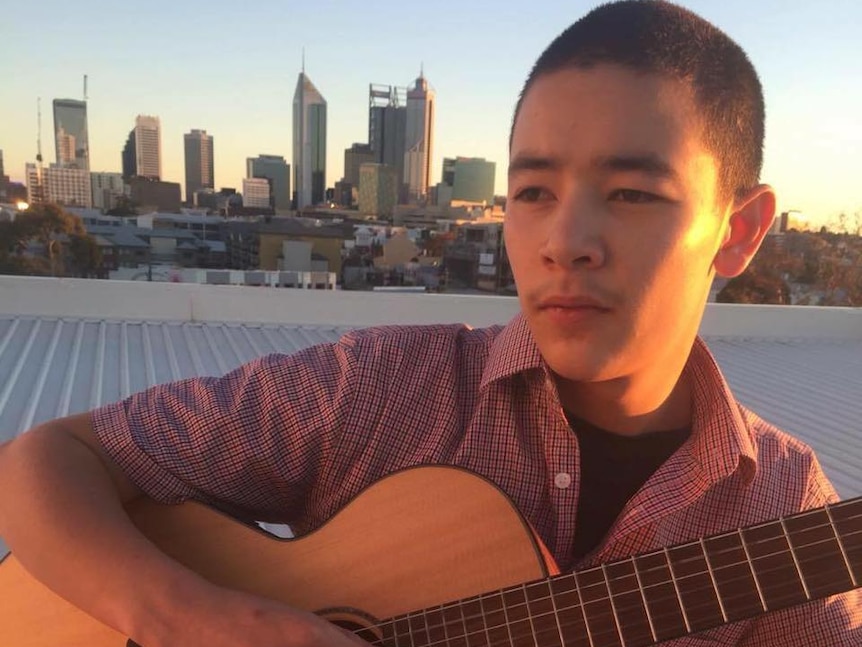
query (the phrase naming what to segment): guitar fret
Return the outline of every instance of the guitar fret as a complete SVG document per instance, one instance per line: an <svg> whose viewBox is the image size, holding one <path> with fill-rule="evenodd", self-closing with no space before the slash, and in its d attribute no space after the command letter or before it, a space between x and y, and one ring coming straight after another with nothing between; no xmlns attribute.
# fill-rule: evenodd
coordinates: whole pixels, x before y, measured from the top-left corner
<svg viewBox="0 0 862 647"><path fill-rule="evenodd" d="M801 582L806 599L810 601L812 597L805 578L802 571L797 554L792 542L791 537L787 529L786 523L784 518L780 518L780 525L785 538L789 547L791 556L798 575Z"/></svg>
<svg viewBox="0 0 862 647"><path fill-rule="evenodd" d="M560 640L560 645L563 646L567 645L563 632L562 626L560 620L560 614L558 610L556 598L551 587L550 582L547 583L549 597L552 607L552 611Z"/></svg>
<svg viewBox="0 0 862 647"><path fill-rule="evenodd" d="M490 594L480 597L480 603L488 645L501 645L510 644L502 602L499 594Z"/></svg>
<svg viewBox="0 0 862 647"><path fill-rule="evenodd" d="M667 546L663 550L666 561L667 561L671 576L672 583L677 596L687 632L691 632L692 631L687 612L683 604L679 586L670 557Z"/></svg>
<svg viewBox="0 0 862 647"><path fill-rule="evenodd" d="M752 558L752 565L757 575L768 609L773 611L804 602L808 600L801 576L785 534L780 523L771 522L766 524L749 528L742 531Z"/></svg>
<svg viewBox="0 0 862 647"><path fill-rule="evenodd" d="M521 588L523 592L527 611L527 617L529 621L531 632L535 645L540 644L538 638L533 618L533 615L530 609L529 603L529 599L527 591L526 584L523 584Z"/></svg>
<svg viewBox="0 0 862 647"><path fill-rule="evenodd" d="M622 643L630 647L639 647L657 642L651 630L643 595L631 560L625 560L608 564L604 568L608 589L610 593L616 620L622 637Z"/></svg>
<svg viewBox="0 0 862 647"><path fill-rule="evenodd" d="M616 629L616 630L619 635L622 647L627 647L626 641L620 623L619 616L608 576L606 564L601 564L601 570L607 590Z"/></svg>
<svg viewBox="0 0 862 647"><path fill-rule="evenodd" d="M569 574L553 578L550 582L550 587L562 632L562 644L568 647L583 647L589 640L584 613L574 575Z"/></svg>
<svg viewBox="0 0 862 647"><path fill-rule="evenodd" d="M853 587L859 587L860 585L852 568L844 543L836 526L830 505L826 505L825 508L826 514L828 518L830 527L839 547L844 562L850 576Z"/></svg>
<svg viewBox="0 0 862 647"><path fill-rule="evenodd" d="M735 621L755 616L763 611L763 604L757 590L757 583L747 555L742 544L742 537L737 533L730 533L704 540L703 545L707 559L713 570L713 575L723 609L729 621Z"/></svg>
<svg viewBox="0 0 862 647"><path fill-rule="evenodd" d="M512 623L509 616L508 605L506 604L504 594L501 594L500 599L503 612L504 616L504 621L508 639L508 643L511 647L515 647L515 642L514 637L512 631Z"/></svg>
<svg viewBox="0 0 862 647"><path fill-rule="evenodd" d="M631 559L632 567L636 578L638 590L642 600L650 632L651 638L653 642L659 642L653 621L652 614L650 611L647 601L645 590L634 555Z"/></svg>
<svg viewBox="0 0 862 647"><path fill-rule="evenodd" d="M712 564L705 544L705 540L702 537L699 542L702 551L706 562L707 568L713 587L715 591L723 622L728 623L728 616L719 589Z"/></svg>
<svg viewBox="0 0 862 647"><path fill-rule="evenodd" d="M754 567L750 551L747 544L742 530L741 529L737 531L744 551L746 556L746 561L751 571L752 576L754 580L759 599L762 607L762 611L766 612L768 610L766 602L760 582Z"/></svg>
<svg viewBox="0 0 862 647"><path fill-rule="evenodd" d="M597 567L576 573L588 625L592 636L601 647L623 647L622 636L619 631L610 597L610 593L602 569Z"/></svg>
<svg viewBox="0 0 862 647"><path fill-rule="evenodd" d="M576 590L579 600L579 604L583 617L585 629L590 647L596 647L596 644L594 640L587 615L586 605L580 586L577 573L576 572L571 575L575 584Z"/></svg>
<svg viewBox="0 0 862 647"><path fill-rule="evenodd" d="M680 592L682 602L691 631L696 632L720 625L723 621L718 592L713 580L708 573L706 557L698 541L670 548L668 552L673 574Z"/></svg>
<svg viewBox="0 0 862 647"><path fill-rule="evenodd" d="M660 623L654 626L657 641L663 641L689 633L686 628L682 605L677 589L674 585L670 570L670 565L666 555L662 550L635 557L636 569L643 584L642 592L647 602L647 611L651 617L661 619Z"/></svg>

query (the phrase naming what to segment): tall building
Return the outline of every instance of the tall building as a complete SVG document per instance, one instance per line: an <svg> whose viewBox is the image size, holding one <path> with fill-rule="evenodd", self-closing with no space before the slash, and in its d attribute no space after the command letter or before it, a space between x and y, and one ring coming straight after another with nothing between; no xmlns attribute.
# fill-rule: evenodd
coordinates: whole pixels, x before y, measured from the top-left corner
<svg viewBox="0 0 862 647"><path fill-rule="evenodd" d="M493 205L496 164L480 158L459 157L454 160L444 159L443 166L444 170L443 174L445 183L447 176L447 161L452 165L451 181L452 193L451 199L455 201L461 201Z"/></svg>
<svg viewBox="0 0 862 647"><path fill-rule="evenodd" d="M359 197L359 209L360 213L375 215L381 217L391 217L397 202L397 168L375 163L363 163L360 168Z"/></svg>
<svg viewBox="0 0 862 647"><path fill-rule="evenodd" d="M139 115L136 119L134 132L135 146L135 156L136 176L157 180L161 179L161 146L160 117Z"/></svg>
<svg viewBox="0 0 862 647"><path fill-rule="evenodd" d="M26 163L25 168L25 179L29 204L39 204L45 202L45 195L41 169L34 163Z"/></svg>
<svg viewBox="0 0 862 647"><path fill-rule="evenodd" d="M408 186L408 196L411 202L423 200L427 195L430 184L430 176L435 110L435 93L429 86L424 74L420 73L413 88L407 91L407 109L405 143L405 181Z"/></svg>
<svg viewBox="0 0 862 647"><path fill-rule="evenodd" d="M56 162L60 166L85 170L89 170L89 152L86 102L72 99L54 99L53 104Z"/></svg>
<svg viewBox="0 0 862 647"><path fill-rule="evenodd" d="M369 144L355 143L349 148L345 149L344 158L344 173L343 177L346 182L353 186L359 186L359 176L360 166L364 163L375 162L375 156Z"/></svg>
<svg viewBox="0 0 862 647"><path fill-rule="evenodd" d="M243 207L259 208L267 209L271 208L270 197L271 192L270 181L266 178L243 178L242 199L242 203Z"/></svg>
<svg viewBox="0 0 862 647"><path fill-rule="evenodd" d="M370 84L369 89L369 128L368 141L373 153L375 162L397 168L399 186L405 183L404 167L405 161L405 141L407 118L407 88L375 84Z"/></svg>
<svg viewBox="0 0 862 647"><path fill-rule="evenodd" d="M299 75L293 101L293 163L294 183L297 209L323 202L325 197L326 179L326 151L327 105L325 100L303 70Z"/></svg>
<svg viewBox="0 0 862 647"><path fill-rule="evenodd" d="M46 200L68 206L87 207L92 207L92 190L89 171L69 166L63 166L59 164L53 164L43 171L43 184Z"/></svg>
<svg viewBox="0 0 862 647"><path fill-rule="evenodd" d="M131 129L121 155L122 161L122 175L124 179L129 179L137 176L136 153L135 130Z"/></svg>
<svg viewBox="0 0 862 647"><path fill-rule="evenodd" d="M130 187L124 182L123 177L120 173L106 172L91 172L90 176L92 199L92 206L101 210L111 209L117 206L117 201L120 196L130 197Z"/></svg>
<svg viewBox="0 0 862 647"><path fill-rule="evenodd" d="M247 158L246 165L246 178L264 178L269 179L272 193L270 206L277 210L286 211L291 208L291 191L290 166L282 156L262 154L255 158Z"/></svg>
<svg viewBox="0 0 862 647"><path fill-rule="evenodd" d="M194 206L194 193L203 188L214 188L214 147L213 138L207 134L206 130L194 129L184 135L186 204Z"/></svg>

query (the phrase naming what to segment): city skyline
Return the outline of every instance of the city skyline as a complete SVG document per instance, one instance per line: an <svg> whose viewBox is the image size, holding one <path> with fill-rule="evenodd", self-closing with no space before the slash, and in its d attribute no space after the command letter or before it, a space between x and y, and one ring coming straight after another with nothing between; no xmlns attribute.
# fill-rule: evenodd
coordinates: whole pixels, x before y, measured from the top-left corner
<svg viewBox="0 0 862 647"><path fill-rule="evenodd" d="M74 30L80 45L69 50L58 38L43 38L35 48L22 30L13 30L0 44L0 60L13 61L0 104L0 149L4 150L6 175L23 182L25 163L36 159L36 99L43 100L42 139L45 165L54 161L51 116L43 109L55 98L82 98L82 76L88 75L89 158L91 171L119 171L121 150L135 114L152 114L162 118L163 179L183 182L183 132L203 128L221 142L215 162L215 187L241 187L246 159L264 152L293 159L291 124L292 95L304 45L307 70L328 101L327 188L342 178L344 149L367 140L369 83L383 81L404 87L411 85L420 64L437 94L435 137L429 184L437 184L443 157L471 156L496 162L495 193L505 193L508 131L516 96L535 58L560 30L598 3L547 2L524 28L523 6L502 1L491 11L463 3L442 8L422 31L406 28L429 20L423 8L386 1L366 12L347 11L350 5L335 3L324 12L311 6L289 8L263 1L259 15L235 27L233 42L215 58L183 29L190 19L206 31L227 19L227 5L197 2L178 4L158 1L141 19L140 29L152 29L154 41L142 57L122 27L124 11L116 14L47 0L36 8L19 3L8 10L9 24L35 24L46 35ZM858 40L852 26L862 21L862 7L851 0L835 0L815 7L808 2L771 0L754 5L738 0L717 4L702 0L682 2L726 31L747 50L763 80L767 106L767 135L763 179L777 188L780 210L794 210L823 221L862 209L862 196L857 188L862 162L856 151L862 148L862 89ZM286 44L281 33L289 23L292 36ZM327 30L316 28L325 17ZM475 36L478 25L486 36Z"/></svg>

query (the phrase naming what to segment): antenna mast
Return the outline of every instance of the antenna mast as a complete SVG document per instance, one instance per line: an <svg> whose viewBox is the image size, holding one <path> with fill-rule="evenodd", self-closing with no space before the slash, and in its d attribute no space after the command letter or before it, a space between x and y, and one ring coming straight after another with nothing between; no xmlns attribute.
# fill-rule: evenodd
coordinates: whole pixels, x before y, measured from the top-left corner
<svg viewBox="0 0 862 647"><path fill-rule="evenodd" d="M43 156L42 158L41 137L41 97L37 97L37 155L36 159L39 164L40 174L41 175Z"/></svg>
<svg viewBox="0 0 862 647"><path fill-rule="evenodd" d="M83 99L85 103L88 100L87 89L87 75L85 74L83 78Z"/></svg>

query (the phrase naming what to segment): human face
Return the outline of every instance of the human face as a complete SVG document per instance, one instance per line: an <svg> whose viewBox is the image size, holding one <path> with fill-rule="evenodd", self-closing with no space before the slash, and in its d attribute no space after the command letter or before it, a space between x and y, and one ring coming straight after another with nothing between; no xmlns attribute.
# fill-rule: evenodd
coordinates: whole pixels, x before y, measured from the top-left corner
<svg viewBox="0 0 862 647"><path fill-rule="evenodd" d="M713 260L725 234L726 214L717 204L718 163L702 144L700 121L688 86L675 80L607 64L588 69L568 69L540 76L526 94L512 132L505 240L522 307L540 351L556 375L572 381L596 382L664 371L679 375L696 335L713 275Z"/></svg>

